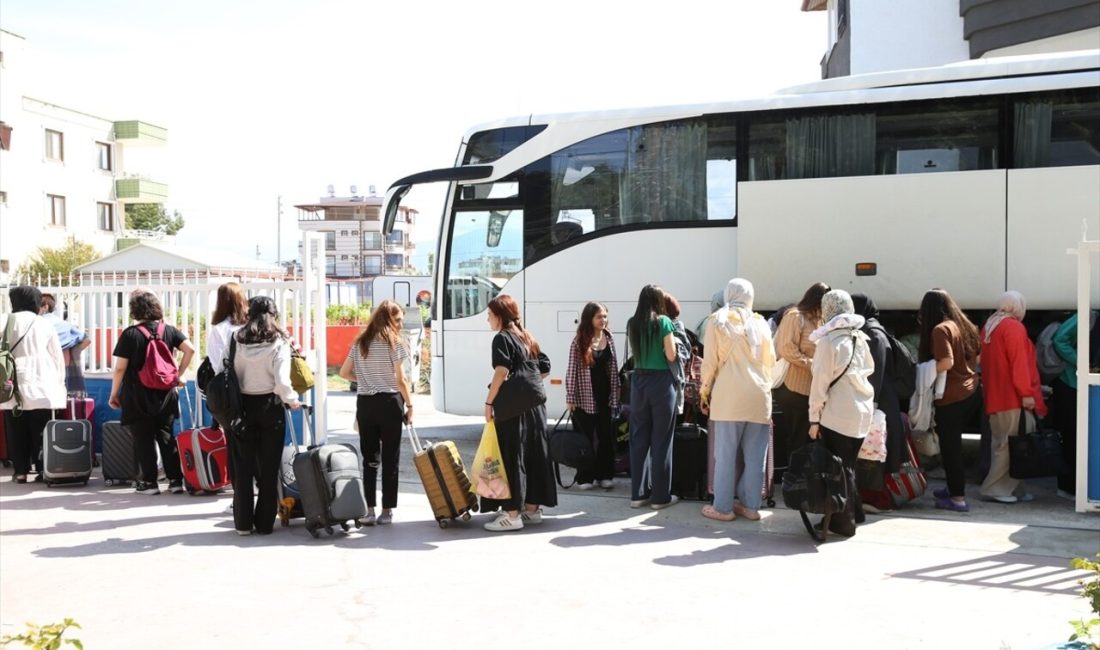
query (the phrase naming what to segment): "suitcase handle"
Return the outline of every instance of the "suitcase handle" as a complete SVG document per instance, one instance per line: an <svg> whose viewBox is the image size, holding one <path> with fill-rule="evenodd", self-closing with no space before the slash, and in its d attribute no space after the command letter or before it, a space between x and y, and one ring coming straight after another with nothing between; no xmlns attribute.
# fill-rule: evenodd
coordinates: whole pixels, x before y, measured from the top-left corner
<svg viewBox="0 0 1100 650"><path fill-rule="evenodd" d="M423 446L414 426L410 423L405 422L405 424L413 453L416 454L423 451Z"/></svg>
<svg viewBox="0 0 1100 650"><path fill-rule="evenodd" d="M185 404L187 417L190 424L190 429L201 429L201 425L196 420L195 413L200 412L197 406L193 409L190 402L190 397L186 389L183 389L182 394L179 388L176 388L177 400L179 405ZM184 410L182 406L178 406L181 420L181 431L185 430L182 419L183 418ZM196 400L198 400L198 392L196 389Z"/></svg>
<svg viewBox="0 0 1100 650"><path fill-rule="evenodd" d="M311 404L301 403L301 409L303 413L303 433L307 433L309 438L308 442L303 435L303 441L307 449L316 446L316 440L310 420L313 414L314 407ZM297 440L297 433L294 424L293 413L289 408L284 405L287 417L286 420L289 426L291 434L291 440L296 449L300 449Z"/></svg>

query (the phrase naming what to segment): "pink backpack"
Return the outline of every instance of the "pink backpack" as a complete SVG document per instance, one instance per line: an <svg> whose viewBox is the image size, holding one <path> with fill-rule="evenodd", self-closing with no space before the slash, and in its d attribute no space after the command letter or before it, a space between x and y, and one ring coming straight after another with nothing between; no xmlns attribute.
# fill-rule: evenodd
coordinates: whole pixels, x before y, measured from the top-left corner
<svg viewBox="0 0 1100 650"><path fill-rule="evenodd" d="M147 344L144 365L138 373L138 378L142 385L153 390L167 390L175 387L178 381L179 373L172 351L163 339L166 324L162 321L158 324L155 336L143 325L136 326L147 338Z"/></svg>

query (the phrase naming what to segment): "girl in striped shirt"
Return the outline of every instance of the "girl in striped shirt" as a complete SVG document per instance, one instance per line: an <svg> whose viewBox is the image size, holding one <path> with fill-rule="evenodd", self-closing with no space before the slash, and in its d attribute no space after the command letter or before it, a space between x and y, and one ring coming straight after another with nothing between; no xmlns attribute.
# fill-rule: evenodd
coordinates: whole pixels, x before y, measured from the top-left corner
<svg viewBox="0 0 1100 650"><path fill-rule="evenodd" d="M413 410L410 386L404 372L404 362L410 354L401 337L403 309L392 300L383 300L374 311L367 326L352 347L339 373L342 378L357 382L357 419L364 466L364 490L369 512L359 522L364 525L392 523L392 509L397 506L398 470L402 422L412 422ZM382 469L382 513L376 517L376 484L379 465Z"/></svg>

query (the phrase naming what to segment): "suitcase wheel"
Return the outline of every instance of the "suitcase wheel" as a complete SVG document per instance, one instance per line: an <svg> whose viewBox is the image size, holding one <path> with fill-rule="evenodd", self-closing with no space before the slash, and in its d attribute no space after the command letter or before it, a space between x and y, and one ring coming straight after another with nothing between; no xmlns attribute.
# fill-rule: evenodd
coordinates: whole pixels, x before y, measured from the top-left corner
<svg viewBox="0 0 1100 650"><path fill-rule="evenodd" d="M362 528L362 524L360 523L358 519L357 518L354 522L356 529L358 529Z"/></svg>
<svg viewBox="0 0 1100 650"><path fill-rule="evenodd" d="M115 485L115 481L112 479L110 479L109 478L104 480L104 485L107 487L111 487Z"/></svg>
<svg viewBox="0 0 1100 650"><path fill-rule="evenodd" d="M774 498L768 498L766 503L769 508L773 508L776 506L776 502Z"/></svg>
<svg viewBox="0 0 1100 650"><path fill-rule="evenodd" d="M82 486L86 486L85 487L88 485L89 481L90 480L86 479L82 482Z"/></svg>
<svg viewBox="0 0 1100 650"><path fill-rule="evenodd" d="M463 522L467 522L471 520L472 516L469 512L465 512L462 516Z"/></svg>
<svg viewBox="0 0 1100 650"><path fill-rule="evenodd" d="M346 533L350 531L350 527L349 523L345 521L346 522L341 522L340 525L344 532Z"/></svg>
<svg viewBox="0 0 1100 650"><path fill-rule="evenodd" d="M194 496L198 494L199 490L196 489L189 485L185 486L186 491L189 495Z"/></svg>
<svg viewBox="0 0 1100 650"><path fill-rule="evenodd" d="M316 529L312 529L312 527L309 531L311 535L314 539L318 539L320 536L320 532Z"/></svg>
<svg viewBox="0 0 1100 650"><path fill-rule="evenodd" d="M330 536L334 534L334 529L330 526L326 526L325 529L326 533Z"/></svg>
<svg viewBox="0 0 1100 650"><path fill-rule="evenodd" d="M439 521L438 519L438 524L441 529L446 529L450 526L450 521L446 519L440 519Z"/></svg>

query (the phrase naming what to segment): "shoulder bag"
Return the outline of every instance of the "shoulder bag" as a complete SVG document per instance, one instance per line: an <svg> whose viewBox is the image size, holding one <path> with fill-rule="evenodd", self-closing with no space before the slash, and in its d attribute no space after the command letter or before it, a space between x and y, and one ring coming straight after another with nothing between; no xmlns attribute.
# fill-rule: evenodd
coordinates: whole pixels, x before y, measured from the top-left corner
<svg viewBox="0 0 1100 650"><path fill-rule="evenodd" d="M243 429L244 413L243 402L238 379L234 366L236 347L236 338L232 337L230 341L228 357L222 370L217 373L208 383L206 393L207 407L223 429L228 433L240 434Z"/></svg>
<svg viewBox="0 0 1100 650"><path fill-rule="evenodd" d="M502 420L512 419L546 402L546 395L537 360L531 358L525 353L512 359L513 366L510 373L500 387L492 405L495 419ZM527 350L523 342L515 339L521 350Z"/></svg>

